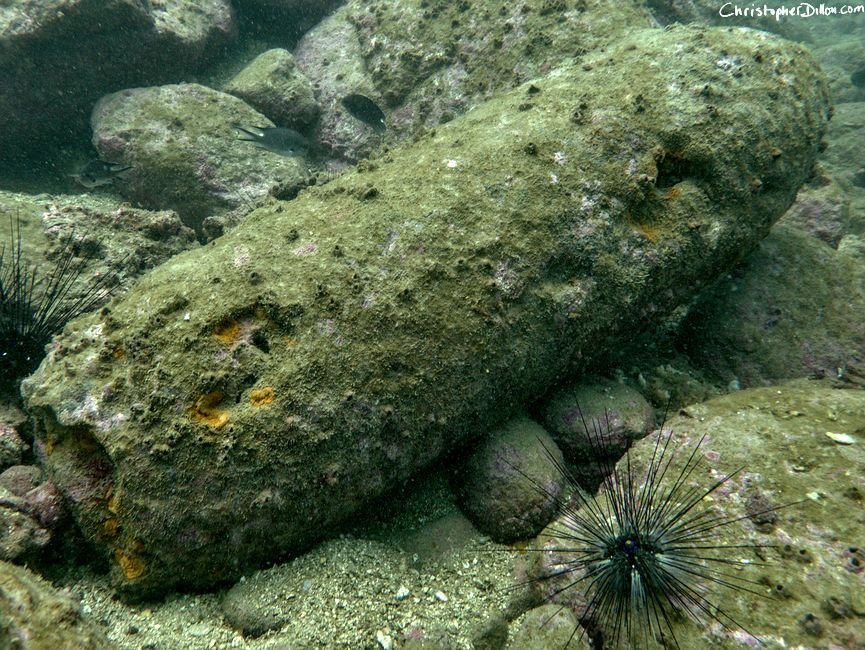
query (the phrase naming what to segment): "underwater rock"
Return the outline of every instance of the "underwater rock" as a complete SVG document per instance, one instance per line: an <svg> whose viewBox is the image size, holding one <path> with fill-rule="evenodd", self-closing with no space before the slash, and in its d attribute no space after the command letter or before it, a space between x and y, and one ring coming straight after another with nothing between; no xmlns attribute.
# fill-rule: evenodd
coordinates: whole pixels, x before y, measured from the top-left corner
<svg viewBox="0 0 865 650"><path fill-rule="evenodd" d="M0 647L27 650L39 650L45 648L77 648L91 650L107 650L116 646L109 643L97 624L83 616L78 602L69 594L58 591L48 582L26 568L0 560L0 622Z"/></svg>
<svg viewBox="0 0 865 650"><path fill-rule="evenodd" d="M63 496L51 482L42 480L42 472L38 467L18 465L9 468L0 475L0 559L22 561L31 560L62 532L69 520Z"/></svg>
<svg viewBox="0 0 865 650"><path fill-rule="evenodd" d="M18 428L13 424L0 419L0 471L5 470L22 462L24 457L25 452L29 450L29 446L18 433Z"/></svg>
<svg viewBox="0 0 865 650"><path fill-rule="evenodd" d="M535 536L554 516L564 488L563 459L552 438L539 424L524 416L515 418L493 432L465 461L457 479L455 488L461 507L477 528L498 542L507 543Z"/></svg>
<svg viewBox="0 0 865 650"><path fill-rule="evenodd" d="M746 596L727 590L718 590L720 608L759 637L781 637L786 647L813 646L816 642L802 622L815 615L826 619L820 644L857 647L863 642L862 623L865 612L861 605L862 568L849 561L851 554L862 547L862 511L865 486L865 391L831 389L825 382L799 380L786 384L735 392L685 409L667 423L675 444L688 446L706 435L701 472L693 479L703 484L742 467L741 471L712 496L714 512L725 518L748 518L717 530L719 544L751 544L758 540L771 546L763 553L752 550L743 557L756 563L748 577L759 582L755 587L765 598ZM654 435L635 444L631 461L646 464L653 450ZM688 626L695 638L678 639L683 647L699 647L703 644L697 626ZM837 602L853 610L843 618L826 612L827 603ZM775 520L768 526L755 510L776 506ZM838 438L853 440L853 444L839 443Z"/></svg>
<svg viewBox="0 0 865 650"><path fill-rule="evenodd" d="M224 213L266 195L269 189L279 181L306 179L307 168L303 158L290 158L253 147L239 139L234 123L269 128L271 122L237 97L196 84L179 84L155 87L130 89L104 96L95 106L91 119L94 146L102 157L134 167L126 181L116 187L124 196L148 208L176 210L186 225L198 229L203 219L216 213Z"/></svg>
<svg viewBox="0 0 865 650"><path fill-rule="evenodd" d="M345 0L233 0L232 3L250 24L254 24L260 32L277 34L283 39L290 37L297 37Z"/></svg>
<svg viewBox="0 0 865 650"><path fill-rule="evenodd" d="M47 546L51 539L51 533L41 525L39 521L29 513L29 509L26 502L23 498L15 496L4 488L0 487L0 560L15 560L23 562L31 559Z"/></svg>
<svg viewBox="0 0 865 650"><path fill-rule="evenodd" d="M21 387L35 422L36 446L51 479L64 492L85 535L110 559L115 587L129 595L206 587L238 576L249 568L305 549L366 503L479 433L490 430L607 348L693 296L757 243L791 202L812 167L829 109L821 73L804 48L755 31L672 28L639 32L576 66L564 67L480 105L465 116L291 201L263 206L226 236L171 260L143 277L106 311L70 322L39 369Z"/></svg>
<svg viewBox="0 0 865 650"><path fill-rule="evenodd" d="M577 383L563 386L545 401L542 407L544 426L558 445L567 461L572 464L595 463L598 452L598 442L617 460L634 442L648 434L654 426L654 412L651 406L640 393L626 384L600 378L592 381L587 378ZM589 440L585 432L587 423L591 428L593 422L597 424L598 430L589 429L594 435L594 442Z"/></svg>
<svg viewBox="0 0 865 650"><path fill-rule="evenodd" d="M519 618L511 627L510 636L504 650L522 650L526 648L533 648L539 650L552 650L560 648L573 648L577 650L587 650L591 647L586 639L579 634L579 622L571 609L553 604L545 604L531 609ZM573 630L578 630L576 636Z"/></svg>
<svg viewBox="0 0 865 650"><path fill-rule="evenodd" d="M13 465L4 470L0 475L0 486L18 497L22 496L32 489L38 486L43 481L43 474L41 469L34 465Z"/></svg>
<svg viewBox="0 0 865 650"><path fill-rule="evenodd" d="M97 194L73 195L52 195L5 192L0 189L0 219L13 215L18 218L25 250L27 264L34 266L42 277L50 274L58 254L59 236L73 229L81 238L80 246L91 248L99 251L100 262L80 277L87 283L97 282L100 275L114 273L123 278L135 276L158 265L180 252L197 246L194 232L183 224L174 211L151 211L133 207L115 197Z"/></svg>
<svg viewBox="0 0 865 650"><path fill-rule="evenodd" d="M453 505L451 490L443 491L452 510L435 519L430 518L436 506L442 507L436 501L437 496L427 485L427 492L409 490L403 493L410 499L427 499L421 522L413 525L407 530L397 532L392 539L393 543L412 560L408 565L411 570L424 571L433 566L444 566L458 555L473 545L475 541L484 537L474 526L468 518ZM401 501L401 506L405 508L405 502Z"/></svg>
<svg viewBox="0 0 865 650"><path fill-rule="evenodd" d="M367 156L381 143L383 134L361 123L341 104L344 97L357 93L372 99L387 115L388 138L405 139L422 130L454 119L490 97L614 42L632 29L653 25L643 3L634 0L612 3L602 0L581 0L577 3L528 0L518 3L501 0L431 4L423 0L404 0L398 4L351 0L304 35L294 52L298 67L313 81L322 110L317 139L343 160L356 161Z"/></svg>
<svg viewBox="0 0 865 650"><path fill-rule="evenodd" d="M236 96L242 99L280 126L297 129L311 125L319 114L310 81L297 68L291 53L284 49L276 48L262 53L224 85L223 91Z"/></svg>
<svg viewBox="0 0 865 650"><path fill-rule="evenodd" d="M810 184L800 191L795 202L779 222L779 224L792 225L836 249L843 237L851 231L857 230L851 220L850 199L839 183L823 175L817 186Z"/></svg>
<svg viewBox="0 0 865 650"><path fill-rule="evenodd" d="M7 229L6 250L21 243L20 270L26 270L34 282L17 284L5 276L7 298L11 297L10 286L28 287L21 293L23 302L29 305L28 317L14 323L0 342L0 356L7 371L0 379L0 394L4 398L18 400L16 383L22 372L26 374L38 364L46 345L74 314L102 307L111 291L118 291L134 277L163 262L173 255L197 245L193 231L182 224L177 214L171 211L150 211L134 208L114 198L95 194L79 195L35 195L0 191L0 223ZM0 469L5 468L7 452L16 446L0 418ZM2 271L7 275L15 270L7 254ZM19 452L9 464L23 461Z"/></svg>
<svg viewBox="0 0 865 650"><path fill-rule="evenodd" d="M695 361L725 381L735 381L742 387L766 385L794 378L813 377L834 379L865 388L865 336L861 316L865 311L865 255L859 238L849 235L842 240L838 250L793 226L780 222L744 261L715 285L702 293L689 312L680 335L680 344Z"/></svg>
<svg viewBox="0 0 865 650"><path fill-rule="evenodd" d="M166 260L169 256L196 244L193 231L183 226L174 212L151 212L131 207L117 200L95 195L35 195L0 191L0 223L5 217L8 236L0 249L7 253L2 260L2 333L0 337L0 399L18 400L18 381L38 366L51 339L76 315L102 307L112 293L117 291L133 277ZM0 415L0 468L4 468L10 452L17 446L4 427L5 415ZM17 457L13 454L13 464L23 460L19 450Z"/></svg>
<svg viewBox="0 0 865 650"><path fill-rule="evenodd" d="M865 165L861 153L865 147L865 134L862 129L857 127L865 123L865 102L837 104L833 108L833 118L828 127L826 136L827 148L820 156L820 165L825 167L830 174L833 181L837 181L845 197L850 201L849 214L845 214L844 234L857 234L865 232ZM831 213L823 216L833 217Z"/></svg>

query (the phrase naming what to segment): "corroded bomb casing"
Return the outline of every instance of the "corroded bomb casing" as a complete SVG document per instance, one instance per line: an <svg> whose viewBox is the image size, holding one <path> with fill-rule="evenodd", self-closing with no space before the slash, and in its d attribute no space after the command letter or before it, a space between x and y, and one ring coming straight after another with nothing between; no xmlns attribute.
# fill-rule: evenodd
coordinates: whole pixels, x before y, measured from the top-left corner
<svg viewBox="0 0 865 650"><path fill-rule="evenodd" d="M469 438L481 434L592 357L688 300L755 245L787 207L811 171L830 106L819 68L803 48L754 30L677 28L634 32L613 47L498 96L461 117L288 202L263 206L230 234L155 269L105 311L75 320L56 341L48 358L23 387L27 405L37 417L37 443L52 478L66 495L84 532L111 559L117 588L134 596L177 588L203 588L307 547L363 505Z"/></svg>

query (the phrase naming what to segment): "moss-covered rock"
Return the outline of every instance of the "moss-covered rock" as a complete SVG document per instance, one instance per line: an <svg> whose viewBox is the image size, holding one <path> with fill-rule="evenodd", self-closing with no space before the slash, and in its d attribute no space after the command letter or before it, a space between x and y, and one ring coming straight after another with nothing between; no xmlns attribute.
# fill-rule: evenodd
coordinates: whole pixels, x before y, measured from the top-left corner
<svg viewBox="0 0 865 650"><path fill-rule="evenodd" d="M790 225L779 223L757 249L737 268L699 297L684 324L681 344L695 360L725 381L733 381L744 387L767 385L794 378L825 377L848 381L857 386L865 385L865 327L861 316L865 311L865 256L860 238L850 235L841 240L838 250Z"/></svg>
<svg viewBox="0 0 865 650"><path fill-rule="evenodd" d="M296 129L309 126L318 116L318 107L315 101L311 83L297 68L290 52L280 48L264 51L225 84L223 90L244 100L279 125Z"/></svg>
<svg viewBox="0 0 865 650"><path fill-rule="evenodd" d="M531 648L539 650L553 650L563 648L573 648L577 650L585 650L591 647L585 634L581 634L578 628L579 624L575 615L570 609L553 604L545 604L532 609L526 613L514 624L506 646L506 650L520 650L526 648Z"/></svg>
<svg viewBox="0 0 865 650"><path fill-rule="evenodd" d="M652 430L655 421L653 408L640 393L626 384L611 380L597 379L590 382L587 378L580 382L563 386L547 399L542 406L543 424L557 444L568 462L576 464L590 463L595 464L600 450L605 450L614 461L620 458L633 442L645 436ZM594 423L587 430L586 424Z"/></svg>
<svg viewBox="0 0 865 650"><path fill-rule="evenodd" d="M51 273L63 242L62 236L74 231L79 237L81 249L95 251L87 272L77 277L73 299L104 274L116 274L121 280L134 277L158 265L180 252L198 246L193 230L184 226L177 214L171 211L150 211L137 208L112 197L95 194L77 196L40 194L36 195L0 191L0 223L8 229L8 219L14 219L21 234L22 258L41 278ZM2 241L8 245L8 235Z"/></svg>
<svg viewBox="0 0 865 650"><path fill-rule="evenodd" d="M254 26L257 31L276 34L283 38L290 37L297 37L345 0L235 0L231 3L236 8L243 18Z"/></svg>
<svg viewBox="0 0 865 650"><path fill-rule="evenodd" d="M54 482L65 492L84 532L111 559L116 586L136 595L181 586L195 589L237 576L248 567L304 548L373 497L472 436L490 429L602 350L686 299L753 247L788 206L811 169L829 108L820 72L803 49L756 31L679 29L642 31L577 66L562 68L484 104L420 140L285 203L260 208L230 234L155 269L107 311L75 321L22 390L37 421L37 446Z"/></svg>
<svg viewBox="0 0 865 650"><path fill-rule="evenodd" d="M352 161L369 155L382 142L382 134L353 118L339 100L351 93L362 93L378 103L387 114L388 138L401 139L455 118L496 93L507 90L614 42L630 30L649 27L652 23L643 3L633 0L612 3L601 0L526 0L516 3L505 0L475 0L469 3L446 0L416 0L382 1L351 0L301 38L295 53L298 65L314 82L322 113L318 128L320 142L337 156Z"/></svg>
<svg viewBox="0 0 865 650"><path fill-rule="evenodd" d="M42 650L50 648L79 648L83 650L107 650L112 647L96 623L83 616L78 602L67 594L59 593L47 581L25 568L0 560L0 647L27 650Z"/></svg>
<svg viewBox="0 0 865 650"><path fill-rule="evenodd" d="M187 225L198 229L206 217L227 212L263 196L278 183L302 183L309 173L303 157L290 157L277 154L240 139L235 124L247 127L272 127L271 122L239 98L198 84L174 84L164 86L130 89L106 95L95 105L91 119L94 145L104 159L133 166L127 179L116 187L124 196L148 208L176 210Z"/></svg>
<svg viewBox="0 0 865 650"><path fill-rule="evenodd" d="M540 425L526 417L515 418L496 430L466 459L458 477L455 488L462 508L477 528L498 542L507 543L536 536L554 516L564 489L564 459L552 438Z"/></svg>

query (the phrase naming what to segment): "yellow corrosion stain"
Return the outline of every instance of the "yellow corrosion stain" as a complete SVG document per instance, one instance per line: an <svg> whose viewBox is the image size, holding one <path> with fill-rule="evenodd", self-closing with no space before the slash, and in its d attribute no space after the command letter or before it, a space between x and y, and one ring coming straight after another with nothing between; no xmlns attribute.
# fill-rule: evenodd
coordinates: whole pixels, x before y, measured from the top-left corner
<svg viewBox="0 0 865 650"><path fill-rule="evenodd" d="M64 448L89 454L99 451L101 448L99 444L92 435L82 428L78 427L73 427L68 434L61 436L57 435L53 430L46 433L45 442L45 454L50 455L59 447L63 446Z"/></svg>
<svg viewBox="0 0 865 650"><path fill-rule="evenodd" d="M283 339L287 347L295 347L297 344L297 340L295 337L289 336L284 336Z"/></svg>
<svg viewBox="0 0 865 650"><path fill-rule="evenodd" d="M133 555L127 554L122 548L115 548L114 555L116 561L125 577L131 581L138 579L145 573L145 566L142 560Z"/></svg>
<svg viewBox="0 0 865 650"><path fill-rule="evenodd" d="M229 420L229 412L217 408L224 398L224 393L220 390L216 390L205 394L198 398L195 404L189 411L190 416L195 420L216 429L223 427Z"/></svg>
<svg viewBox="0 0 865 650"><path fill-rule="evenodd" d="M675 185L667 191L663 196L663 200L672 201L678 199L681 195L682 191L678 185Z"/></svg>
<svg viewBox="0 0 865 650"><path fill-rule="evenodd" d="M103 522L102 529L102 533L107 537L114 537L118 534L119 530L119 523L116 519L112 518Z"/></svg>
<svg viewBox="0 0 865 650"><path fill-rule="evenodd" d="M232 320L219 325L213 333L212 336L223 345L230 346L237 342L241 333L241 325L236 321Z"/></svg>
<svg viewBox="0 0 865 650"><path fill-rule="evenodd" d="M116 514L119 510L119 497L111 492L108 496L107 504L107 508L111 513Z"/></svg>
<svg viewBox="0 0 865 650"><path fill-rule="evenodd" d="M117 345L112 351L112 355L114 359L119 360L123 359L125 356L125 351L122 346Z"/></svg>
<svg viewBox="0 0 865 650"><path fill-rule="evenodd" d="M250 400L252 405L256 407L271 404L274 400L275 394L273 388L269 386L258 389L253 389L250 394Z"/></svg>
<svg viewBox="0 0 865 650"><path fill-rule="evenodd" d="M627 216L627 222L630 227L644 236L650 242L655 243L661 239L665 234L663 229L647 223L642 223L636 220L633 217Z"/></svg>
<svg viewBox="0 0 865 650"><path fill-rule="evenodd" d="M662 237L662 233L660 229L651 226L646 224L637 224L636 229L647 238L650 242L655 243Z"/></svg>

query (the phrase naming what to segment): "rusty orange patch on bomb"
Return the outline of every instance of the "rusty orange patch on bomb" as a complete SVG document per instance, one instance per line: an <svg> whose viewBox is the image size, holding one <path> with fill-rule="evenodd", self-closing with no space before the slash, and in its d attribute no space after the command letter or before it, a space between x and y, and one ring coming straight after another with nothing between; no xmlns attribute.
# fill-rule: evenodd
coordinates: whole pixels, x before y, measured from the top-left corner
<svg viewBox="0 0 865 650"><path fill-rule="evenodd" d="M116 548L114 552L115 560L119 566L124 576L131 581L138 579L145 573L145 566L142 560L133 555L127 553L122 549Z"/></svg>
<svg viewBox="0 0 865 650"><path fill-rule="evenodd" d="M253 389L250 393L250 403L255 407L271 404L275 398L275 393L273 388L269 386L258 389Z"/></svg>
<svg viewBox="0 0 865 650"><path fill-rule="evenodd" d="M217 408L224 398L224 392L220 390L216 390L205 394L198 398L193 406L189 411L190 416L195 420L216 429L222 428L230 419L229 411Z"/></svg>

